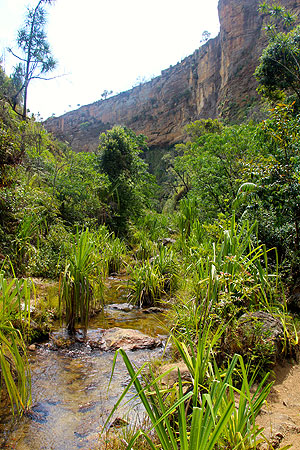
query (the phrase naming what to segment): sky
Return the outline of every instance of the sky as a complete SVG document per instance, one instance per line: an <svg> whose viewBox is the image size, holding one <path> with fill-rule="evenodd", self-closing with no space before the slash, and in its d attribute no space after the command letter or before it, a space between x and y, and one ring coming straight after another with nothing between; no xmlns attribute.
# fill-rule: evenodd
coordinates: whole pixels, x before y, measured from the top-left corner
<svg viewBox="0 0 300 450"><path fill-rule="evenodd" d="M104 90L112 91L116 94L131 88L141 80L148 80L158 75L165 69L193 53L200 45L203 31L210 31L212 39L219 33L219 25L217 7L218 0L57 0L51 5L44 6L48 14L46 29L48 40L53 55L57 61L57 69L48 76L58 77L50 81L34 80L30 83L28 93L28 106L31 113L41 120L53 115L58 116L78 107L99 100ZM17 31L23 24L27 8L36 6L38 0L0 0L0 56L2 56L5 72L9 75L17 61L5 49L10 46L17 53L16 39Z"/></svg>

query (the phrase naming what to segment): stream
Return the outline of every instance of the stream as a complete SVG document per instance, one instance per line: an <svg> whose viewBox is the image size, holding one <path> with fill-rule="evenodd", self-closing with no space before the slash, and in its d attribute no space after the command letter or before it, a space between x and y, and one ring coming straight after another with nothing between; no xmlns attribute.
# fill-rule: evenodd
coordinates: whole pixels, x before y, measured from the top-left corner
<svg viewBox="0 0 300 450"><path fill-rule="evenodd" d="M82 449L87 450L97 448L100 430L116 402L129 381L129 377L121 357L119 357L112 380L109 387L114 352L95 349L84 343L77 343L67 347L54 351L48 343L38 346L36 351L29 354L32 382L32 411L30 415L19 418L13 418L8 405L2 406L0 416L0 448L14 450L69 450ZM87 336L92 338L103 329L114 327L137 329L153 337L167 335L163 324L165 317L162 313L152 312L147 314L137 309L122 311L116 309L118 304L127 302L126 288L119 289L121 279L110 277L105 301L106 305L103 311L91 319ZM139 367L147 361L161 357L163 352L163 346L149 350L139 350L127 352L132 363ZM136 402L123 405L114 417L127 417L130 424L141 419L143 409ZM67 339L65 330L58 328L53 333L54 339Z"/></svg>

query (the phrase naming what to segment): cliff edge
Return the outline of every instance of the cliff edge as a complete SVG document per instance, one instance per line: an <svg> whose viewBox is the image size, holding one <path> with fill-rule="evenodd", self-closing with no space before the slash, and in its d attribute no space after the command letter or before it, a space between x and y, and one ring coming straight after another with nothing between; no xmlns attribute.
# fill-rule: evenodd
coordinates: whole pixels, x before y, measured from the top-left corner
<svg viewBox="0 0 300 450"><path fill-rule="evenodd" d="M149 146L161 148L170 146L182 140L182 127L189 122L203 118L225 117L236 120L241 111L251 110L259 100L256 90L256 81L253 75L263 49L266 45L266 38L263 31L263 17L257 12L261 0L219 0L218 8L220 24L220 34L215 38L210 40L178 64L162 71L161 75L148 82L105 100L100 100L60 116L47 119L44 123L45 128L59 139L69 142L75 151L90 151L97 148L99 134L117 124L126 126L147 136ZM283 0L279 3L300 14L300 0Z"/></svg>

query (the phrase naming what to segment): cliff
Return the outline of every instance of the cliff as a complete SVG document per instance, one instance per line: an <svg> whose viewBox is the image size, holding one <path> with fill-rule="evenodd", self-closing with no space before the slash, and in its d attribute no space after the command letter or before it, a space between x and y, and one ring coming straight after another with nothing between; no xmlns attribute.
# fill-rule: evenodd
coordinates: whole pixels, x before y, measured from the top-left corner
<svg viewBox="0 0 300 450"><path fill-rule="evenodd" d="M257 11L261 0L219 0L220 33L178 64L163 71L161 75L148 82L108 99L87 105L56 118L50 118L44 122L46 129L60 139L68 141L76 151L97 149L99 134L116 124L125 125L131 128L137 133L141 133L147 136L149 146L162 148L178 142L182 139L182 127L189 122L203 118L214 118L222 116L237 120L241 111L245 112L259 101L256 91L256 81L253 75L254 71L266 42L263 30L263 20ZM300 14L300 0L282 0L280 3Z"/></svg>

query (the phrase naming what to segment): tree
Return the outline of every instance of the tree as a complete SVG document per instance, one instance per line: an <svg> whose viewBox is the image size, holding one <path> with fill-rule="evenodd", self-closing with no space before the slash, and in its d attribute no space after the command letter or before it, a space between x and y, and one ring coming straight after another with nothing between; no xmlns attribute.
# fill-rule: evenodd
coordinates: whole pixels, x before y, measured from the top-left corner
<svg viewBox="0 0 300 450"><path fill-rule="evenodd" d="M259 92L268 99L277 101L283 99L284 95L296 95L298 102L300 101L300 26L297 27L288 33L279 33L272 41L263 52L260 60L260 64L255 71L255 75L259 83Z"/></svg>
<svg viewBox="0 0 300 450"><path fill-rule="evenodd" d="M20 62L15 70L15 74L18 74L19 79L21 71L23 82L17 94L18 95L23 91L23 119L26 119L27 111L27 98L28 86L31 80L36 79L49 79L44 76L45 75L56 67L56 62L51 53L44 29L46 22L46 13L42 3L52 3L56 0L40 0L34 9L28 8L27 15L23 27L18 31L17 42L18 47L22 52L22 56L15 54L10 48L9 50Z"/></svg>
<svg viewBox="0 0 300 450"><path fill-rule="evenodd" d="M139 156L147 147L145 141L145 137L142 135L137 136L133 131L125 127L115 126L110 130L100 135L100 141L99 150L97 154L99 167L102 172L107 175L110 185L108 196L108 200L110 207L110 224L117 233L124 233L129 220L140 215L144 207L149 206L149 202L155 188L154 177L147 172L147 165Z"/></svg>
<svg viewBox="0 0 300 450"><path fill-rule="evenodd" d="M267 27L265 27L269 40L269 44L263 52L260 59L260 63L255 72L255 75L259 83L259 92L269 100L274 101L282 100L286 96L296 96L297 102L300 102L300 26L291 29L295 22L295 17L283 7L276 5L271 5L261 4L260 11L268 17Z"/></svg>
<svg viewBox="0 0 300 450"><path fill-rule="evenodd" d="M200 40L200 43L203 44L203 43L205 44L210 38L211 37L211 33L206 30L202 32L202 36Z"/></svg>
<svg viewBox="0 0 300 450"><path fill-rule="evenodd" d="M108 91L109 90L104 90L102 94L101 95L101 99L103 100L105 100L114 93L113 92L112 90Z"/></svg>
<svg viewBox="0 0 300 450"><path fill-rule="evenodd" d="M285 245L293 247L295 251L299 251L300 245L300 185L299 181L300 165L299 153L300 147L299 141L300 131L300 114L295 116L295 112L292 106L283 104L278 104L272 111L271 119L267 121L263 124L264 131L270 139L272 144L271 151L273 157L273 161L270 169L265 171L265 175L260 180L259 195L263 203L264 208L268 211L272 211L275 219L274 222L277 230L283 230L280 232Z"/></svg>
<svg viewBox="0 0 300 450"><path fill-rule="evenodd" d="M22 101L22 97L21 88L23 84L23 80L22 71L19 65L15 68L14 74L9 77L6 75L0 64L0 98L3 98L10 103L15 111L17 105L20 105ZM1 60L0 63L1 65Z"/></svg>
<svg viewBox="0 0 300 450"><path fill-rule="evenodd" d="M201 221L209 220L217 217L219 213L231 215L231 206L243 176L242 168L249 163L258 151L254 137L257 128L253 125L229 126L224 126L216 120L207 120L200 120L190 124L185 129L191 139L185 143L177 145L182 155L175 158L174 163L174 168L177 173L181 173L181 181L186 173L189 178L188 198L196 200L198 207L198 214Z"/></svg>

